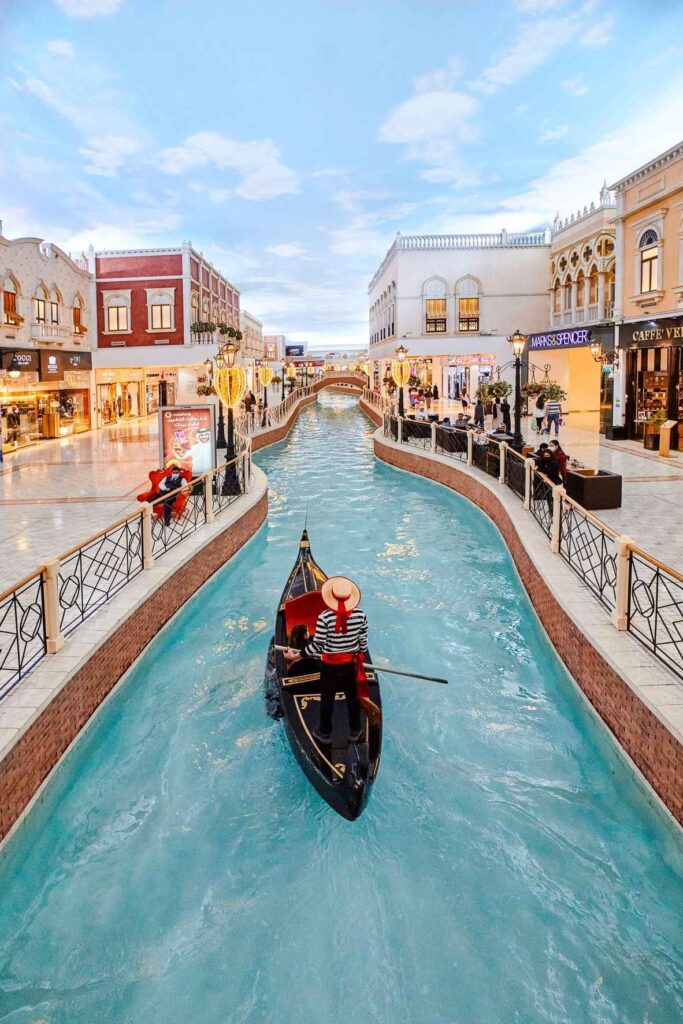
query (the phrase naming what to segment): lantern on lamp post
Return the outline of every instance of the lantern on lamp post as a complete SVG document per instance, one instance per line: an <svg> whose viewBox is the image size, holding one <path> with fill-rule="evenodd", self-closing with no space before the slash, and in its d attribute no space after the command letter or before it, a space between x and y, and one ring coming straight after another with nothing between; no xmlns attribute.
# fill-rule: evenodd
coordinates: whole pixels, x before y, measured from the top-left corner
<svg viewBox="0 0 683 1024"><path fill-rule="evenodd" d="M515 359L515 394L513 439L510 447L521 453L524 443L521 430L521 362L527 340L526 336L518 330L507 339L512 349Z"/></svg>
<svg viewBox="0 0 683 1024"><path fill-rule="evenodd" d="M260 382L263 387L264 402L262 422L261 426L264 427L267 425L268 389L274 375L274 371L269 365L262 363L259 368L258 373Z"/></svg>
<svg viewBox="0 0 683 1024"><path fill-rule="evenodd" d="M226 406L228 414L227 420L228 428L225 475L223 480L222 493L226 495L241 493L241 489L237 473L235 461L234 416L234 408L238 405L246 391L246 374L243 367L234 365L234 352L232 358L232 365L223 365L215 372L215 388L221 404Z"/></svg>
<svg viewBox="0 0 683 1024"><path fill-rule="evenodd" d="M410 364L406 361L407 349L401 344L396 351L397 359L393 360L391 366L391 371L393 379L398 389L398 417L404 417L404 404L403 389L410 379Z"/></svg>

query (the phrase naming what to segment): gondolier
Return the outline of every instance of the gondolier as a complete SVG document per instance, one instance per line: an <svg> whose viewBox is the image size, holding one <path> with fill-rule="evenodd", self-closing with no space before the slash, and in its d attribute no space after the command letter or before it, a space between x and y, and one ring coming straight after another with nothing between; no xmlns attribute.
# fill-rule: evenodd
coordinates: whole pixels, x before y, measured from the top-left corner
<svg viewBox="0 0 683 1024"><path fill-rule="evenodd" d="M326 580L321 589L321 595L326 607L317 618L315 634L302 650L305 656L318 656L322 657L320 715L318 728L313 730L316 739L329 744L332 734L332 721L336 695L340 691L345 695L349 721L349 740L354 743L361 738L362 732L359 697L367 697L367 682L363 664L368 648L367 640L368 626L366 615L359 607L361 596L359 588L350 580L340 575Z"/></svg>

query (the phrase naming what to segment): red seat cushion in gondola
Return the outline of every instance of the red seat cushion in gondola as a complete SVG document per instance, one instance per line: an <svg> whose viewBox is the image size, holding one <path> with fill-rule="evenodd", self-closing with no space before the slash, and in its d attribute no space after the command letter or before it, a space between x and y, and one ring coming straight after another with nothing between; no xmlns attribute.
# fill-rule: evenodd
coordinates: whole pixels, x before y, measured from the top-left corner
<svg viewBox="0 0 683 1024"><path fill-rule="evenodd" d="M318 616L326 606L319 591L311 591L288 601L285 605L285 621L288 638L292 629L296 624L305 624L308 628L310 635L314 635Z"/></svg>

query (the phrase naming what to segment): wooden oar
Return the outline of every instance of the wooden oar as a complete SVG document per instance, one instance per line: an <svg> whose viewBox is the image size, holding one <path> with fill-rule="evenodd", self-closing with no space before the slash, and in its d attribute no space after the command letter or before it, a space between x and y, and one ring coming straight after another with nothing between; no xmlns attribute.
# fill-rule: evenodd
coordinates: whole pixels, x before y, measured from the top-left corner
<svg viewBox="0 0 683 1024"><path fill-rule="evenodd" d="M447 685L449 680L439 677L434 677L422 674L392 668L374 663L364 663L364 667L371 670L418 679L435 682ZM291 648L280 645L274 645L274 649L285 652ZM312 656L319 658L319 655ZM301 650L297 653L301 654Z"/></svg>

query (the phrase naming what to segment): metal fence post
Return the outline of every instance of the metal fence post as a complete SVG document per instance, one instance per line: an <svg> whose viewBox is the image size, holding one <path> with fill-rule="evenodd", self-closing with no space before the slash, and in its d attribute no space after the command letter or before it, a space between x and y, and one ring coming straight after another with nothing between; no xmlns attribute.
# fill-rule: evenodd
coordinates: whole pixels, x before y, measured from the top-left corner
<svg viewBox="0 0 683 1024"><path fill-rule="evenodd" d="M505 483L506 461L506 457L508 445L507 442L503 441L499 445L500 462L499 473L499 482L503 484Z"/></svg>
<svg viewBox="0 0 683 1024"><path fill-rule="evenodd" d="M551 551L556 554L560 552L561 530L562 499L566 492L562 485L557 485L552 488L553 504L551 535Z"/></svg>
<svg viewBox="0 0 683 1024"><path fill-rule="evenodd" d="M153 505L147 502L143 504L142 513L142 533L143 569L151 569L154 565L152 524L153 524Z"/></svg>
<svg viewBox="0 0 683 1024"><path fill-rule="evenodd" d="M403 417L397 417L397 440L399 444L403 442Z"/></svg>
<svg viewBox="0 0 683 1024"><path fill-rule="evenodd" d="M615 587L615 606L611 614L611 620L616 629L622 631L628 629L629 605L630 549L634 542L629 536L620 536L614 539L615 551L616 574Z"/></svg>
<svg viewBox="0 0 683 1024"><path fill-rule="evenodd" d="M436 423L432 421L431 426L431 448L432 452L436 453Z"/></svg>
<svg viewBox="0 0 683 1024"><path fill-rule="evenodd" d="M45 622L45 632L47 653L55 655L64 645L64 637L61 631L60 618L59 589L59 575L61 564L59 559L52 559L45 562L42 567Z"/></svg>
<svg viewBox="0 0 683 1024"><path fill-rule="evenodd" d="M472 467L473 463L473 431L468 429L467 434L467 465Z"/></svg>
<svg viewBox="0 0 683 1024"><path fill-rule="evenodd" d="M535 463L533 459L525 459L525 485L524 508L529 511L531 507L531 498L532 480Z"/></svg>
<svg viewBox="0 0 683 1024"><path fill-rule="evenodd" d="M212 523L215 518L212 499L212 490L213 472L208 470L203 476L203 480L205 507L205 523Z"/></svg>

